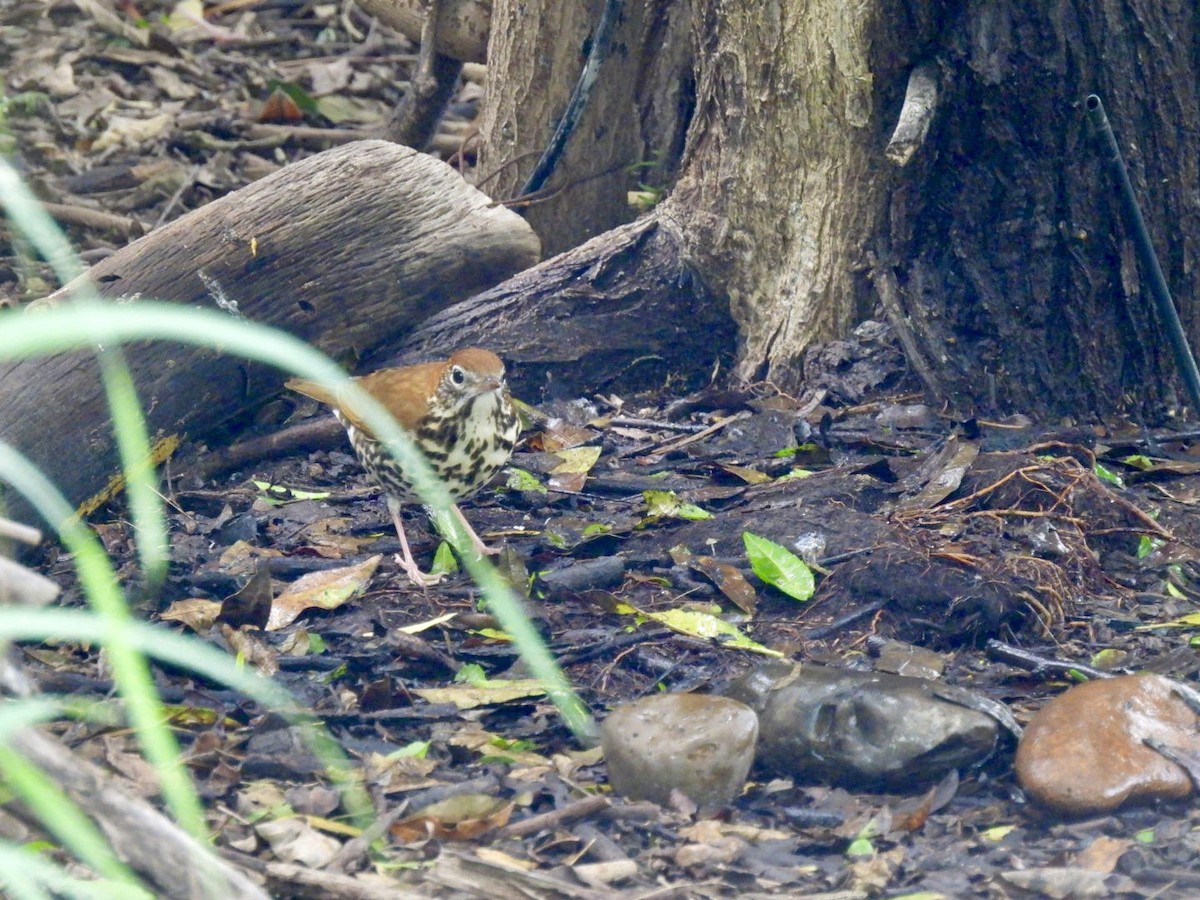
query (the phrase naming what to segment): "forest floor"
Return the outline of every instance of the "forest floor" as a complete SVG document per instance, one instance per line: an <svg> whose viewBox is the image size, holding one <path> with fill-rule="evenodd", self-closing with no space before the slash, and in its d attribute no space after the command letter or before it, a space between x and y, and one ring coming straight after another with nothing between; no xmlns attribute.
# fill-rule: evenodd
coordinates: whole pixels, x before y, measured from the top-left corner
<svg viewBox="0 0 1200 900"><path fill-rule="evenodd" d="M576 689L599 718L614 705L663 692L717 692L765 659L760 649L843 669L880 669L885 639L932 652L943 680L1005 705L1021 723L1072 683L1071 666L1158 673L1194 684L1200 665L1190 626L1166 627L1197 608L1200 482L1195 434L1112 423L1062 423L1051 431L1015 417L961 421L923 403L886 328L870 323L812 354L805 394L785 397L764 388L542 402L507 472L465 507L478 532L505 549L499 560ZM833 896L1196 896L1197 810L1185 799L1067 820L1030 803L1012 773L1012 740L976 767L902 793L817 783L755 768L744 794L713 815L681 799L663 806L610 796L599 752L579 745L540 692L492 690L522 675L516 654L462 573L429 590L411 587L391 562L397 546L383 503L335 429L329 444L205 475L205 444L185 447L166 471L172 543L171 578L139 613L241 653L325 722L390 825L382 845L338 860L320 896L640 897ZM15 0L0 15L8 151L88 261L330 142L313 128L376 128L397 100L416 49L345 5L265 3L189 26L186 2L146 47L129 38L128 8L109 23L66 3ZM287 724L239 696L176 670L157 671L165 698L195 713L177 732L225 856L265 875L273 896L307 895L268 862L327 868L352 832L319 760L294 742ZM754 576L745 554L745 531L794 546L797 535L813 535L817 592L801 603ZM102 698L111 687L93 647L26 648L26 665L43 690ZM43 270L14 251L0 260L0 304L17 305L54 287ZM71 726L76 751L129 776L129 737L101 726ZM673 609L718 616L759 645L746 650L654 618ZM92 520L124 575L135 571L132 535L118 506ZM72 605L84 604L69 562L49 550L41 563ZM281 83L300 101L299 121L260 121L265 103ZM301 576L351 585L322 609L294 586ZM423 516L408 518L416 555L427 565L438 543ZM263 821L291 821L288 840L269 839ZM1059 665L1016 664L1012 646ZM156 23L173 8L143 3L140 13ZM284 413L257 423L258 434L282 427ZM478 87L468 84L457 112L468 113Z"/></svg>

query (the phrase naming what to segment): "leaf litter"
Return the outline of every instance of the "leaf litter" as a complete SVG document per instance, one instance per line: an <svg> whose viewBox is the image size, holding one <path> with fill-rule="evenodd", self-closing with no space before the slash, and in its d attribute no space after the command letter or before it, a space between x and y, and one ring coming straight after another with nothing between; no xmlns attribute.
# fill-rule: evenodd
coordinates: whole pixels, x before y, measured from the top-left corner
<svg viewBox="0 0 1200 900"><path fill-rule="evenodd" d="M753 662L727 635L776 653L846 666L868 666L875 638L938 652L949 684L970 684L1025 717L1062 685L987 655L986 640L1003 639L1065 664L1093 661L1195 681L1200 663L1191 644L1200 598L1200 534L1195 437L1113 423L1044 434L1027 422L952 422L926 407L905 382L899 352L882 325L812 353L812 393L794 400L762 390L688 397L597 398L585 417L560 408L530 430L506 478L476 499L472 517L514 551L510 577L594 710L660 690L716 690ZM541 896L640 896L665 884L689 896L902 892L959 897L1012 886L1049 893L1096 878L1132 896L1191 896L1197 813L1186 803L1123 811L1102 820L1060 823L1020 804L1005 761L918 798L800 784L761 772L725 816L699 820L684 798L665 808L606 796L599 757L575 747L463 575L426 594L403 583L389 557L396 550L377 490L347 496L346 483L366 485L344 449L282 463L255 463L242 477L172 483L172 578L144 614L195 631L277 679L329 726L390 821L385 842L357 847L322 769L282 721L235 694L174 671L159 674L186 756L230 855L341 873L387 873L388 884L418 886L422 896L496 896L500 885ZM300 114L321 125L378 120L391 107L390 89L414 47L381 28L366 46L346 27L373 27L351 7L252 8L211 22L188 5L148 4L142 11L163 29L141 29L95 3L74 7L24 2L7 8L1 40L10 59L6 125L23 164L90 258L311 151L303 132L275 124L267 105L283 84L316 99ZM45 691L102 698L110 687L94 647L26 648L25 661ZM78 722L72 740L154 792L125 735ZM11 256L0 260L0 304L48 292L48 275ZM123 572L133 572L132 542L118 506L95 519ZM66 560L47 557L42 568L66 587L66 604L82 603ZM564 587L547 576L579 569L587 574ZM417 553L432 554L436 541L424 523ZM777 592L784 584L812 597L803 606ZM90 224L85 212L108 212L104 225ZM470 666L483 678L453 683Z"/></svg>

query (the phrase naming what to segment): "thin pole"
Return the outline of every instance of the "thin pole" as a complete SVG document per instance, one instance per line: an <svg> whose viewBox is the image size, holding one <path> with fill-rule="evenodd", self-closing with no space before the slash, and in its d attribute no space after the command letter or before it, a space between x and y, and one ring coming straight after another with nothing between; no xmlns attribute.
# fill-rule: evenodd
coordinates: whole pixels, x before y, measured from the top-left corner
<svg viewBox="0 0 1200 900"><path fill-rule="evenodd" d="M1124 216L1131 231L1143 275L1147 279L1161 319L1166 328L1178 368L1190 395L1193 416L1200 415L1200 373L1151 241L1116 138L1099 96L1092 93L1085 101L1088 116L1103 141L1109 167L1119 187Z"/></svg>

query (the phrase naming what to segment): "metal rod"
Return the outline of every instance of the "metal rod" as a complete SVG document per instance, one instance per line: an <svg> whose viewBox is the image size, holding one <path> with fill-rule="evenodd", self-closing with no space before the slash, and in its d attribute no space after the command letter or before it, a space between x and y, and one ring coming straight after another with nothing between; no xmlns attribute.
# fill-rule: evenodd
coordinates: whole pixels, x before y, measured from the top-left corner
<svg viewBox="0 0 1200 900"><path fill-rule="evenodd" d="M1085 101L1088 116L1103 141L1109 167L1119 187L1123 211L1133 238L1143 275L1147 279L1161 319L1167 331L1178 368L1187 388L1191 403L1193 416L1200 415L1200 373L1149 236L1117 141L1099 96L1092 93Z"/></svg>

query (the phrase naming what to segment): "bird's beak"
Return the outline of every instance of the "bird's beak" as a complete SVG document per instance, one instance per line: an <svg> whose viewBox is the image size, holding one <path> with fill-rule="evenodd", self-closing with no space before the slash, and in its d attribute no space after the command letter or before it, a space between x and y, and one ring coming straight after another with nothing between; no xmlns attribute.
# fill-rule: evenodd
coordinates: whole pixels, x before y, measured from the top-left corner
<svg viewBox="0 0 1200 900"><path fill-rule="evenodd" d="M504 387L505 381L503 378L486 378L480 384L480 392L483 393L498 391Z"/></svg>

